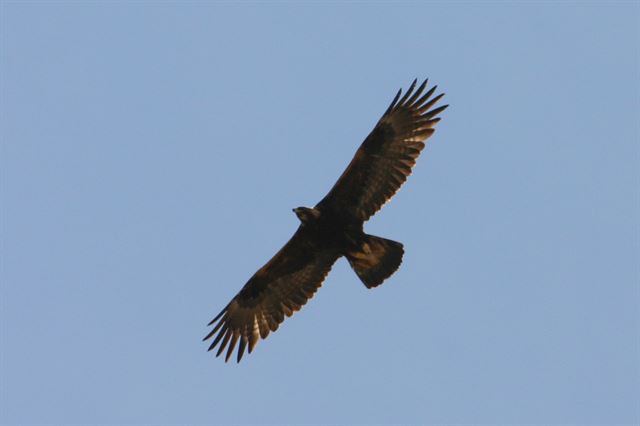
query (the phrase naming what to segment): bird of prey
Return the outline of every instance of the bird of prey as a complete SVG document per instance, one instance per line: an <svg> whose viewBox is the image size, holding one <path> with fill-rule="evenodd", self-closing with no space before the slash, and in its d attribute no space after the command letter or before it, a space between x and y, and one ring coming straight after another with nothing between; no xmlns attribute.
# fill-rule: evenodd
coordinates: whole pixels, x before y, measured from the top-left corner
<svg viewBox="0 0 640 426"><path fill-rule="evenodd" d="M344 256L366 288L376 287L395 272L401 263L404 251L402 243L364 233L363 224L383 206L398 190L410 174L417 158L425 145L424 141L434 133L434 126L441 119L437 117L448 105L434 107L445 93L432 97L437 86L423 93L429 80L425 80L415 91L415 79L403 97L401 88L387 109L356 152L353 159L328 194L314 208L300 207L293 209L301 223L296 232L280 251L251 277L241 290L209 324L214 327L203 340L216 336L208 350L214 349L218 344L217 357L228 347L224 361L228 361L238 343L237 362L241 360L246 348L250 354L260 338L264 339L272 332L276 331L284 319L300 309L317 291L337 259Z"/></svg>

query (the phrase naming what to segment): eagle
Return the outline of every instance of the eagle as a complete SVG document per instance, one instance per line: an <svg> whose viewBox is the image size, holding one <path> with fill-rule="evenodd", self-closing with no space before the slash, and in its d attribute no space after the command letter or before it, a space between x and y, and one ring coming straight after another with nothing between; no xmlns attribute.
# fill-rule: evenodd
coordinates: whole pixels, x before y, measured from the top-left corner
<svg viewBox="0 0 640 426"><path fill-rule="evenodd" d="M367 234L363 230L363 224L377 212L397 192L409 175L428 138L434 133L434 127L440 119L438 115L449 105L435 106L445 93L433 96L437 85L425 92L428 78L416 89L416 78L403 96L400 89L382 116L356 152L351 162L327 195L313 207L300 207L292 209L300 221L298 229L288 242L262 267L253 275L239 292L208 325L214 327L203 340L215 337L207 350L211 351L218 346L216 356L220 356L227 348L224 362L228 361L237 345L237 363L241 360L246 348L250 354L260 339L264 339L311 298L322 284L335 262L344 256L363 284L370 289L378 286L399 268L404 252L403 245L398 242Z"/></svg>

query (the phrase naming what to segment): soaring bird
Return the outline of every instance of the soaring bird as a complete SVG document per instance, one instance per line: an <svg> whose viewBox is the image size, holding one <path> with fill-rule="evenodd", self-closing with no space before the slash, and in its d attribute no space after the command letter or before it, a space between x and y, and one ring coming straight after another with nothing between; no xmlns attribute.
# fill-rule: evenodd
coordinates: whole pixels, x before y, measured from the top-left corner
<svg viewBox="0 0 640 426"><path fill-rule="evenodd" d="M416 79L404 95L400 89L382 116L356 152L351 162L327 195L314 208L300 207L292 209L301 222L296 232L280 251L251 277L240 291L208 325L214 327L203 340L215 337L208 350L212 350L219 345L216 356L226 351L225 361L228 361L238 343L237 362L241 360L246 348L250 354L259 340L276 331L284 319L300 309L315 294L337 259L344 256L366 288L375 288L395 272L401 263L404 251L402 243L367 234L363 230L363 224L381 208L398 190L410 174L427 138L433 134L435 124L441 119L437 116L449 106L434 107L445 93L432 97L437 85L423 94L428 82L426 79L415 91Z"/></svg>

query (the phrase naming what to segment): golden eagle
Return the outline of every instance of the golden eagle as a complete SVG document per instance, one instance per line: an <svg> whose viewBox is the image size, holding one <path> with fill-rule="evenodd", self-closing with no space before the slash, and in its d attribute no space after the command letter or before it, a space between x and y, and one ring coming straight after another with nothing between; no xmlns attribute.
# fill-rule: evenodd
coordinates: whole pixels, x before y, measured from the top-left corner
<svg viewBox="0 0 640 426"><path fill-rule="evenodd" d="M300 207L293 209L301 223L294 235L274 257L254 274L235 297L208 325L215 325L204 341L217 334L208 350L214 349L218 344L217 357L228 347L225 358L227 362L239 341L237 361L241 360L246 348L250 354L260 338L265 339L270 332L276 331L283 319L297 311L313 296L338 258L345 256L353 269L367 288L376 287L397 270L404 252L402 243L363 233L363 224L394 195L410 174L416 160L424 146L424 141L434 133L434 126L441 119L437 117L448 105L433 108L445 93L432 97L437 86L422 94L427 85L427 80L415 91L416 79L401 99L401 88L374 128L361 145L347 168L327 195L314 208Z"/></svg>

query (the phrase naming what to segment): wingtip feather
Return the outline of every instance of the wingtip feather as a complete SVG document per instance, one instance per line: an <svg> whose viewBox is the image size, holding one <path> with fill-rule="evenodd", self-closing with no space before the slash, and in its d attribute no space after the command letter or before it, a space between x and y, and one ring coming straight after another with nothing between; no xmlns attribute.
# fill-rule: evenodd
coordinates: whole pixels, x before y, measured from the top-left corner
<svg viewBox="0 0 640 426"><path fill-rule="evenodd" d="M241 360L243 356L245 349L247 345L247 340L246 336L242 335L240 338L240 341L238 349L237 358L237 362L238 364Z"/></svg>
<svg viewBox="0 0 640 426"><path fill-rule="evenodd" d="M418 78L414 79L410 86L407 90L405 94L402 98L398 103L398 105L405 105L406 102L410 95L412 94L416 84L417 84L417 79Z"/></svg>
<svg viewBox="0 0 640 426"><path fill-rule="evenodd" d="M231 329L227 329L223 339L220 345L216 354L216 357L219 357L220 355L224 350L230 338L233 333L232 333Z"/></svg>
<svg viewBox="0 0 640 426"><path fill-rule="evenodd" d="M402 88L400 88L396 94L392 101L385 112L384 111L383 117L389 113L395 106L402 92Z"/></svg>
<svg viewBox="0 0 640 426"><path fill-rule="evenodd" d="M425 79L423 82L411 97L406 101L407 105L411 107L413 105L420 95L424 90L428 82L428 79Z"/></svg>
<svg viewBox="0 0 640 426"><path fill-rule="evenodd" d="M226 312L229 306L228 304L221 312L208 323L208 326L210 326L214 323Z"/></svg>
<svg viewBox="0 0 640 426"><path fill-rule="evenodd" d="M227 362L230 358L236 346L239 337L239 333L238 332L234 332L232 336L231 342L229 344L227 352L225 358L225 362Z"/></svg>

